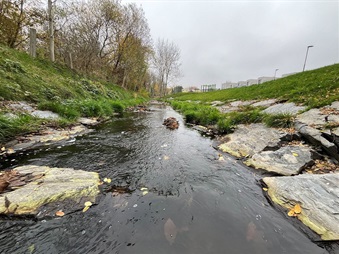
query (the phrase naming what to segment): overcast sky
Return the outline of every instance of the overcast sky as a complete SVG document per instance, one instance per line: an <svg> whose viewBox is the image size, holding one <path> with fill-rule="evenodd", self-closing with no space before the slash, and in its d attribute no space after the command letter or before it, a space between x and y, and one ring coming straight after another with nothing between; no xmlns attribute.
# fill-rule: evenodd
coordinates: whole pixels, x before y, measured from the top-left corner
<svg viewBox="0 0 339 254"><path fill-rule="evenodd" d="M229 1L197 0L193 1L181 0L171 1L155 0L151 1L141 0L128 1L122 0L122 2L134 2L143 7L151 32L154 43L159 38L163 38L175 43L181 49L181 68L184 75L176 84L186 87L194 85L199 87L203 84L217 84L217 88L225 81L235 82L263 76L273 76L276 68L278 76L288 73L301 71L303 67L307 46L314 45L309 51L306 67L307 70L313 69L339 62L339 0L299 1L295 0L285 1L272 0L268 1Z"/></svg>

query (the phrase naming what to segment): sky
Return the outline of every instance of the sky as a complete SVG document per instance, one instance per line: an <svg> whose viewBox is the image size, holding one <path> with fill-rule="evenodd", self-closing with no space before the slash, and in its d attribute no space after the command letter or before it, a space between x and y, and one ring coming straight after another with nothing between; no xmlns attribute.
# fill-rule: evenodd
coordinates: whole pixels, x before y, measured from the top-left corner
<svg viewBox="0 0 339 254"><path fill-rule="evenodd" d="M160 38L175 43L181 50L181 70L184 76L169 86L181 85L185 87L194 86L200 87L205 84L216 84L220 88L222 83L227 81L236 82L265 76L273 77L277 68L276 76L279 77L284 74L302 71L306 54L307 46L314 45L309 50L305 70L314 69L339 62L339 0L304 1L292 0L285 1L271 0L264 1L196 0L174 0L170 1L158 0L122 0L122 2L133 2L142 7L149 25L153 42Z"/></svg>

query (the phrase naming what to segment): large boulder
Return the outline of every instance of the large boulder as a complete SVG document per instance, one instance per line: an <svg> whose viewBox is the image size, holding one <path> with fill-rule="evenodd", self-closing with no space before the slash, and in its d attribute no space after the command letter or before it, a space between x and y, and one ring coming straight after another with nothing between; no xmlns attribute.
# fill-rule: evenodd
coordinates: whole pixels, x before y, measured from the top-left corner
<svg viewBox="0 0 339 254"><path fill-rule="evenodd" d="M264 183L268 186L268 194L272 201L281 206L287 209L292 209L297 204L299 204L301 208L301 213L297 214L297 218L314 231L319 234L322 240L339 240L339 204L338 200L339 190L339 174L333 173L319 175L305 174L296 176L274 177L267 177L263 179Z"/></svg>
<svg viewBox="0 0 339 254"><path fill-rule="evenodd" d="M168 117L168 118L164 120L163 125L165 125L168 129L175 130L173 129L178 129L179 125L179 122L175 119L177 118L172 117Z"/></svg>
<svg viewBox="0 0 339 254"><path fill-rule="evenodd" d="M274 151L264 151L254 155L249 159L245 163L246 165L251 166L257 169L263 169L267 171L276 173L282 175L294 175L299 174L302 169L313 161L311 155L311 151L308 147L292 146L286 146Z"/></svg>
<svg viewBox="0 0 339 254"><path fill-rule="evenodd" d="M251 156L266 149L267 150L278 149L280 139L286 135L286 133L281 132L275 129L269 128L262 124L251 124L249 125L238 125L238 126L234 133L224 136L221 141L223 143L218 146L219 149L232 155L238 157L246 157Z"/></svg>
<svg viewBox="0 0 339 254"><path fill-rule="evenodd" d="M81 199L85 198L90 201L94 202L95 198L99 192L98 186L100 181L98 173L80 170L76 170L69 168L52 168L45 166L38 166L28 165L12 169L20 175L30 175L34 180L19 188L9 192L5 192L0 195L0 214L21 215L36 215L39 211L40 208L51 203L69 201L76 203L80 202Z"/></svg>

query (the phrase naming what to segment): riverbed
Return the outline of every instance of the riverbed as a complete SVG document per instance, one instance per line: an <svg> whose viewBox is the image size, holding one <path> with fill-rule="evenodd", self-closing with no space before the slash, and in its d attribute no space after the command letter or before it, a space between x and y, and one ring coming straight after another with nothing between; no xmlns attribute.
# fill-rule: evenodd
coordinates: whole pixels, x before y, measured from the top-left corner
<svg viewBox="0 0 339 254"><path fill-rule="evenodd" d="M181 115L166 106L153 106L150 113L130 113L97 126L95 131L70 141L62 146L41 149L3 163L7 167L31 164L58 167L68 167L98 172L102 178L109 178L113 181L109 184L129 189L128 193L107 192L86 212L78 211L59 218L49 218L37 221L31 220L0 220L0 253L119 253L158 254L183 253L188 254L225 253L230 254L263 253L328 253L314 243L282 213L269 204L258 181L262 177L259 172L251 170L230 156L222 153L223 160L219 160L219 152L213 148L211 139L185 126ZM180 126L178 130L168 130L162 124L163 120L171 116L178 118Z"/></svg>

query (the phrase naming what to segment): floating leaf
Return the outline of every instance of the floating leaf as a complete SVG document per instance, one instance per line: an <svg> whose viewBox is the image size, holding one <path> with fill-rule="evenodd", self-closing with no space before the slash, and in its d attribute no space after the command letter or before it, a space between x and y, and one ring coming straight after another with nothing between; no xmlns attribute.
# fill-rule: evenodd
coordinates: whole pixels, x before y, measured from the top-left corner
<svg viewBox="0 0 339 254"><path fill-rule="evenodd" d="M61 210L60 210L56 212L55 215L61 217L65 215L65 213Z"/></svg>
<svg viewBox="0 0 339 254"><path fill-rule="evenodd" d="M268 190L269 189L264 187L263 189L265 192L268 191Z"/></svg>
<svg viewBox="0 0 339 254"><path fill-rule="evenodd" d="M109 178L104 178L103 182L107 183L111 183L111 179Z"/></svg>
<svg viewBox="0 0 339 254"><path fill-rule="evenodd" d="M166 239L169 243L171 246L174 243L176 236L178 232L177 226L174 223L169 217L164 225L164 234Z"/></svg>
<svg viewBox="0 0 339 254"><path fill-rule="evenodd" d="M144 195L148 194L148 191L143 191L142 194Z"/></svg>
<svg viewBox="0 0 339 254"><path fill-rule="evenodd" d="M296 153L293 153L292 152L293 156L297 157L300 156Z"/></svg>
<svg viewBox="0 0 339 254"><path fill-rule="evenodd" d="M149 189L145 187L143 187L139 189L142 191L145 191Z"/></svg>

